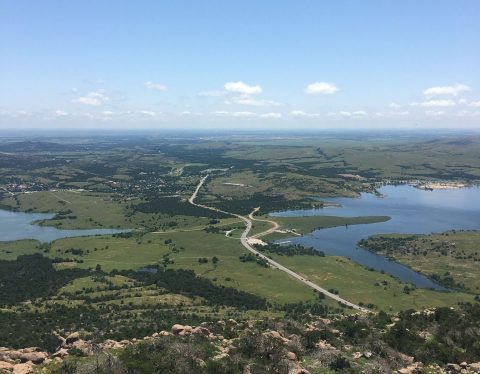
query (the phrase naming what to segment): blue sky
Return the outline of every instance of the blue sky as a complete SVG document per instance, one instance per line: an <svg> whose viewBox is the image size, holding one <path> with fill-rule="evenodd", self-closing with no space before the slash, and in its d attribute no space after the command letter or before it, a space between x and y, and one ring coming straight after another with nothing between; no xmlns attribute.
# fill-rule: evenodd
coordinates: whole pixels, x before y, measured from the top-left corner
<svg viewBox="0 0 480 374"><path fill-rule="evenodd" d="M480 128L480 2L475 0L369 1L214 1L88 1L38 1L2 0L0 7L0 127L5 128L144 128L409 128Z"/></svg>

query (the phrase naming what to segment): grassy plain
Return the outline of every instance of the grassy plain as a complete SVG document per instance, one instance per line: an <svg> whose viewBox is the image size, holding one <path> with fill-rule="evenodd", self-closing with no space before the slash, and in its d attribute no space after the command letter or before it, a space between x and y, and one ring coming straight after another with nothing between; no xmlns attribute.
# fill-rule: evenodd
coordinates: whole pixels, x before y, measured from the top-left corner
<svg viewBox="0 0 480 374"><path fill-rule="evenodd" d="M372 236L372 239L379 239L383 244L383 249L377 253L388 257L430 277L437 275L440 279L451 277L454 283L475 293L480 293L480 231L450 231L443 233L437 233L429 235L403 235L397 234ZM407 240L401 242L402 238Z"/></svg>
<svg viewBox="0 0 480 374"><path fill-rule="evenodd" d="M412 308L417 309L436 306L454 306L460 301L473 301L473 295L451 292L441 292L418 288L408 293L404 292L405 284L386 274L370 270L347 259L335 256L316 257L302 256L293 256L293 257L273 255L274 259L325 288L338 290L340 295L350 301L367 305L371 303L375 305L380 309L387 311L397 311Z"/></svg>
<svg viewBox="0 0 480 374"><path fill-rule="evenodd" d="M82 268L95 268L99 263L104 271L116 269L137 269L147 265L160 264L167 258L172 262L166 267L176 269L190 269L220 285L229 286L267 298L271 302L286 303L313 300L315 295L311 289L297 282L284 273L270 268L265 268L253 262L241 262L239 256L246 252L237 239L225 237L223 233L208 233L204 231L190 231L186 232L151 233L138 238L119 238L104 236L60 239L52 243L50 251L43 254L53 258L77 259L80 263L62 262L57 265L59 269L74 266ZM460 301L472 301L474 296L455 292L446 293L422 289L411 290L408 294L404 292L405 285L388 275L369 270L345 258L330 256L321 257L313 256L285 256L271 255L275 260L310 279L323 287L338 290L341 296L352 302L375 305L380 309L389 311L436 306L454 306ZM41 251L34 240L6 243L0 243L0 258L13 259L14 254L32 253ZM81 248L84 254L74 255L67 251L72 248ZM199 263L200 258L208 258L208 263ZM213 257L219 258L215 265L212 261ZM89 287L87 282L81 287ZM330 305L334 305L331 301L327 301Z"/></svg>
<svg viewBox="0 0 480 374"><path fill-rule="evenodd" d="M54 219L41 221L40 224L46 226L52 226L62 229L114 228L136 229L150 231L188 228L206 224L209 220L203 217L198 217L178 215L173 216L162 214L148 214L140 212L133 212L132 205L140 201L125 201L111 194L85 191L41 191L30 193L22 193L7 197L2 200L2 205L25 212L48 213L59 213L69 211L65 215L60 214Z"/></svg>

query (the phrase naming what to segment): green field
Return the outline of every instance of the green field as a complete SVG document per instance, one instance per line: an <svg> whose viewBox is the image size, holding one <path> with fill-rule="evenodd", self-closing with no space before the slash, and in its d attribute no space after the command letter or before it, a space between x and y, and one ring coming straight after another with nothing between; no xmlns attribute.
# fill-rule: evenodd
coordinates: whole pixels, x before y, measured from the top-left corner
<svg viewBox="0 0 480 374"><path fill-rule="evenodd" d="M384 222L391 218L384 216L347 217L325 216L291 217L277 217L265 216L257 218L263 219L267 219L275 221L280 225L280 230L291 230L301 235L309 233L317 229L331 228L332 227L349 225L366 224ZM289 237L292 237L291 233L275 232L264 237L266 239L271 240ZM263 225L267 223L259 222ZM256 221L254 225L258 225Z"/></svg>
<svg viewBox="0 0 480 374"><path fill-rule="evenodd" d="M319 257L297 256L292 257L273 255L274 259L325 288L337 290L340 296L354 303L373 304L380 310L391 311L398 311L412 308L417 309L439 306L454 306L461 301L473 301L473 296L466 294L441 292L418 288L408 293L404 292L405 284L386 274L370 270L342 257L332 256Z"/></svg>
<svg viewBox="0 0 480 374"><path fill-rule="evenodd" d="M208 233L204 231L187 231L189 232L150 233L137 238L116 238L109 236L86 237L61 239L53 242L50 250L45 255L54 258L77 259L80 263L64 261L56 265L59 269L72 267L95 268L98 263L106 271L128 269L135 269L154 264L161 264L166 256L172 261L166 267L176 269L190 269L220 285L229 286L264 297L273 302L286 303L311 300L315 297L313 291L282 272L269 268L265 268L253 262L242 263L238 257L246 252L237 239L225 237L222 233ZM332 288L339 291L341 296L354 303L373 304L380 309L395 311L403 309L450 305L454 306L457 302L474 300L472 296L459 293L446 293L420 289L411 290L408 294L404 292L404 284L385 274L369 270L347 259L333 256L318 257L306 256L285 256L271 255L275 260L310 279L326 289ZM34 241L0 242L0 258L13 259L15 255L39 252L38 243ZM78 256L66 251L72 248L81 248L84 252ZM199 263L200 258L208 258L208 263ZM211 261L214 256L218 258L216 265Z"/></svg>
<svg viewBox="0 0 480 374"><path fill-rule="evenodd" d="M363 244L367 249L375 250L379 254L384 255L432 278L448 287L462 289L474 293L480 293L480 270L479 266L480 256L480 231L450 231L443 233L437 233L429 235L401 235L397 234L373 236Z"/></svg>

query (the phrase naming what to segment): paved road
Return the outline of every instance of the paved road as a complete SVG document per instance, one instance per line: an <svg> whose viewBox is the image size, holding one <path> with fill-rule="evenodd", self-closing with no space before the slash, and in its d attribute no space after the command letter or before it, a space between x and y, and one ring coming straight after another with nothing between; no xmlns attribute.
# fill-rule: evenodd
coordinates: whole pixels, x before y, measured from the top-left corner
<svg viewBox="0 0 480 374"><path fill-rule="evenodd" d="M254 218L254 214L258 212L260 209L260 207L256 207L248 216L248 218L253 221L267 222L271 224L272 226L271 228L265 231L251 236L253 238L257 238L265 236L270 234L274 232L280 228L280 225L276 222L275 221L262 219Z"/></svg>
<svg viewBox="0 0 480 374"><path fill-rule="evenodd" d="M201 179L194 192L188 201L193 205L237 217L243 221L246 227L242 234L240 239L243 246L248 250L268 262L271 267L282 271L306 285L322 293L326 296L332 299L342 303L359 311L367 313L370 312L369 310L346 300L337 295L330 292L284 266L277 262L269 258L258 251L248 243L248 235L252 227L252 219L240 215L204 205L195 203L196 198L200 189L207 179L209 175L207 174ZM252 216L259 208L250 213L249 217L253 218Z"/></svg>

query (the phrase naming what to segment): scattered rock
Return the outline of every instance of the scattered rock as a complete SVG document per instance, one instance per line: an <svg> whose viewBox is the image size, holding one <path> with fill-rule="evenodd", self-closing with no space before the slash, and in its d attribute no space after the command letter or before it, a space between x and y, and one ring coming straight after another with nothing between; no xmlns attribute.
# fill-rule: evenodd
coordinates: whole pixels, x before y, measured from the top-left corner
<svg viewBox="0 0 480 374"><path fill-rule="evenodd" d="M354 352L352 358L356 360L362 357L362 353L360 352Z"/></svg>
<svg viewBox="0 0 480 374"><path fill-rule="evenodd" d="M414 363L414 357L410 356L400 353L399 352L399 357L406 363L404 364L410 365Z"/></svg>
<svg viewBox="0 0 480 374"><path fill-rule="evenodd" d="M462 367L464 369L465 369L469 366L467 362L463 361L465 362L463 362L459 364L461 368Z"/></svg>
<svg viewBox="0 0 480 374"><path fill-rule="evenodd" d="M447 369L452 370L458 372L460 372L462 368L460 367L462 366L452 363L448 363L447 365Z"/></svg>
<svg viewBox="0 0 480 374"><path fill-rule="evenodd" d="M196 327L191 331L193 335L194 334L198 334L204 336L208 336L210 335L210 331L207 328L203 327Z"/></svg>
<svg viewBox="0 0 480 374"><path fill-rule="evenodd" d="M418 374L423 372L423 364L419 362L416 362L404 368L397 370L397 373L400 374Z"/></svg>
<svg viewBox="0 0 480 374"><path fill-rule="evenodd" d="M289 342L289 339L285 338L278 332L274 330L270 330L272 331L268 331L262 334L265 336L268 336L274 339L281 341L285 343Z"/></svg>
<svg viewBox="0 0 480 374"><path fill-rule="evenodd" d="M222 352L224 353L221 353L213 357L213 361L214 360L216 361L225 359L229 357L229 354Z"/></svg>
<svg viewBox="0 0 480 374"><path fill-rule="evenodd" d="M125 346L119 342L118 342L114 340L108 339L104 341L101 346L105 349L113 349L122 348Z"/></svg>
<svg viewBox="0 0 480 374"><path fill-rule="evenodd" d="M368 358L372 357L373 353L372 355L372 352L368 351L364 351L363 354L364 357L368 359Z"/></svg>
<svg viewBox="0 0 480 374"><path fill-rule="evenodd" d="M330 331L334 336L338 336L340 335L340 331L337 329L331 329Z"/></svg>
<svg viewBox="0 0 480 374"><path fill-rule="evenodd" d="M478 363L471 363L469 366L471 370L478 372L480 372L480 362L476 362Z"/></svg>
<svg viewBox="0 0 480 374"><path fill-rule="evenodd" d="M297 361L297 357L295 353L290 351L288 352L287 352L286 356L288 360L293 361Z"/></svg>
<svg viewBox="0 0 480 374"><path fill-rule="evenodd" d="M54 358L63 358L69 355L68 350L65 348L60 348L51 356Z"/></svg>

